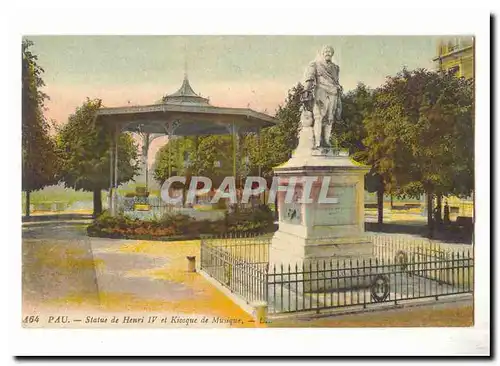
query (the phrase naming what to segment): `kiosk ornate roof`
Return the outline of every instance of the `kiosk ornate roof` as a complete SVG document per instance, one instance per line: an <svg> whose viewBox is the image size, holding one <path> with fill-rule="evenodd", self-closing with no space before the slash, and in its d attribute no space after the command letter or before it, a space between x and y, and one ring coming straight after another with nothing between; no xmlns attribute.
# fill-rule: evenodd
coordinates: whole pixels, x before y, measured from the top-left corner
<svg viewBox="0 0 500 366"><path fill-rule="evenodd" d="M180 88L175 92L171 94L164 97L162 101L163 103L172 104L190 104L209 105L209 101L208 98L204 98L199 95L195 93L189 82L187 74L185 74L183 82Z"/></svg>
<svg viewBox="0 0 500 366"><path fill-rule="evenodd" d="M242 132L255 132L262 128L273 126L276 122L275 118L264 113L258 112L248 108L240 108L218 107L209 104L209 100L196 94L190 84L186 73L182 85L178 91L164 97L160 103L149 105L129 106L106 108L101 108L97 113L96 122L118 126L121 131L142 131L150 133L165 133L165 126L174 123L178 126L175 131L177 135L183 135L226 134L231 132L232 125Z"/></svg>

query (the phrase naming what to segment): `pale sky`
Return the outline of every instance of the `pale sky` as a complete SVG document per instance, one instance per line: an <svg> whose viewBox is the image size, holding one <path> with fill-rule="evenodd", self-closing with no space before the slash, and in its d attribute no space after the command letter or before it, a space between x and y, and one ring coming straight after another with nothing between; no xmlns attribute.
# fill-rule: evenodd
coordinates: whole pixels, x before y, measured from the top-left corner
<svg viewBox="0 0 500 366"><path fill-rule="evenodd" d="M383 83L386 76L395 74L404 66L411 68L434 68L432 60L436 53L439 37L425 36L27 36L35 43L32 49L39 58L39 63L44 69L45 92L52 98L47 104L46 116L58 123L65 123L68 117L88 97L92 98L99 97L107 107L126 105L151 104L159 100L163 95L175 92L182 82L186 60L190 82L195 92L209 98L212 106L247 107L273 115L278 105L283 103L289 89L302 79L305 68L325 43L335 48L334 60L340 67L340 81L346 91L354 88L359 81L376 88ZM149 156L153 156L161 142L157 141Z"/></svg>

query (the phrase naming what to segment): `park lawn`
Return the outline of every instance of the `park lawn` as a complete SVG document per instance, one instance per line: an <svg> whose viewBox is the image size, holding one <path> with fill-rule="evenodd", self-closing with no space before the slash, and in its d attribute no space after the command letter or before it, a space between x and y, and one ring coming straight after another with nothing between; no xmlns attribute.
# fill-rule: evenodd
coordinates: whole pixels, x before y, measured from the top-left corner
<svg viewBox="0 0 500 366"><path fill-rule="evenodd" d="M77 191L71 189L67 189L60 187L55 187L48 187L42 190L31 192L30 197L30 204L36 204L52 202L66 202L69 204L80 201L93 201L93 192ZM22 191L22 199L23 205L27 196Z"/></svg>
<svg viewBox="0 0 500 366"><path fill-rule="evenodd" d="M92 214L92 206L93 196L92 192L77 191L59 186L50 186L42 190L31 192L30 197L30 203L33 207L29 210L31 215L41 215L52 214L61 212L79 214ZM22 213L25 214L26 198L25 192L22 192ZM107 192L103 191L102 196L103 205L105 204ZM80 205L77 203L83 203Z"/></svg>
<svg viewBox="0 0 500 366"><path fill-rule="evenodd" d="M335 316L325 318L321 318L302 320L292 320L288 319L278 320L274 320L267 324L268 327L471 327L474 323L473 307L469 305L440 308L420 307L391 310L378 312Z"/></svg>
<svg viewBox="0 0 500 366"><path fill-rule="evenodd" d="M93 210L91 209L75 209L69 210L67 209L63 211L55 211L41 210L37 210L30 212L31 217L32 216L39 216L54 215L62 213L67 214L93 215ZM23 213L24 215L24 211L23 209Z"/></svg>

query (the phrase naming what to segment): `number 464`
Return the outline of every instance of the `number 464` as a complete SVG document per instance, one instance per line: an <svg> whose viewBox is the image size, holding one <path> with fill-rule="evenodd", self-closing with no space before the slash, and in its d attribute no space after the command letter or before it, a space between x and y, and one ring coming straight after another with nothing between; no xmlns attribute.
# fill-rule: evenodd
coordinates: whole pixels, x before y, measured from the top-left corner
<svg viewBox="0 0 500 366"><path fill-rule="evenodd" d="M39 321L39 317L37 316L25 316L23 319L23 323L38 323Z"/></svg>

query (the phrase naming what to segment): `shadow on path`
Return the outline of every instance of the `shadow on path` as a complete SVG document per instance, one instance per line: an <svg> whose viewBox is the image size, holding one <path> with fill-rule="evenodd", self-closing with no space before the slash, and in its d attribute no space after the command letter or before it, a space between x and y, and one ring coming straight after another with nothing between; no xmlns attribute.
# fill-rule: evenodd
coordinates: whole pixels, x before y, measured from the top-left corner
<svg viewBox="0 0 500 366"><path fill-rule="evenodd" d="M60 214L37 215L26 217L28 216L22 216L22 222L30 222L53 221L58 221L79 220L91 220L93 215L87 214L79 214L73 213L69 214L62 213Z"/></svg>

